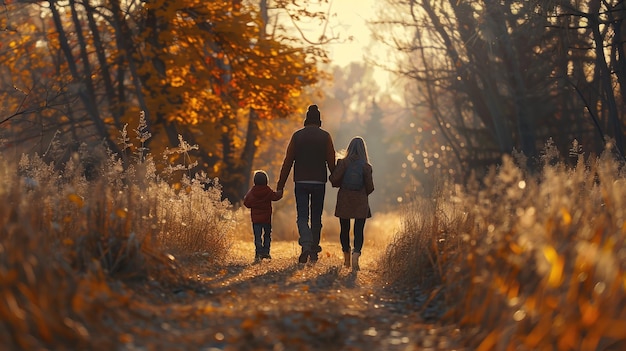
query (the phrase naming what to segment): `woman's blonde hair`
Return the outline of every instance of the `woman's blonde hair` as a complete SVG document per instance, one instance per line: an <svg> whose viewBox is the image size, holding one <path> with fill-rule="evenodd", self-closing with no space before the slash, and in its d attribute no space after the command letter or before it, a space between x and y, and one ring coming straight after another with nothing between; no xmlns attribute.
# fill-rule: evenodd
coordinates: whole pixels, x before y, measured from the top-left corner
<svg viewBox="0 0 626 351"><path fill-rule="evenodd" d="M342 152L342 158L357 159L361 159L368 163L369 161L366 144L363 138L359 136L355 136L357 137L352 138L346 150Z"/></svg>

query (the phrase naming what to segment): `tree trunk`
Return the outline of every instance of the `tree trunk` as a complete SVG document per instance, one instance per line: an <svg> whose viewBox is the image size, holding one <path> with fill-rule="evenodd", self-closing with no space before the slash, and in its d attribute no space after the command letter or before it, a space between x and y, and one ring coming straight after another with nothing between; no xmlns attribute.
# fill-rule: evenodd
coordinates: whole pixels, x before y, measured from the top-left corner
<svg viewBox="0 0 626 351"><path fill-rule="evenodd" d="M494 24L497 35L500 39L500 43L503 50L504 62L510 77L510 84L512 95L515 117L521 150L527 156L532 157L536 155L535 139L536 137L533 128L532 114L530 109L529 96L524 78L522 76L522 69L520 63L520 58L515 47L512 42L505 18L505 17L498 14L508 10L498 1L492 1L491 5L487 8L496 9L496 13L490 14L490 22Z"/></svg>
<svg viewBox="0 0 626 351"><path fill-rule="evenodd" d="M622 108L626 107L626 56L624 30L626 25L625 17L626 11L626 4L621 0L616 6L613 11L610 12L610 19L612 19L614 35L613 38L613 45L616 55L611 56L614 62L615 72L619 86L618 87L619 92L620 92ZM614 17L616 13L618 17Z"/></svg>
<svg viewBox="0 0 626 351"><path fill-rule="evenodd" d="M254 109L250 108L249 112L248 125L246 135L246 142L241 156L242 164L242 172L243 178L239 190L239 195L243 198L247 191L252 173L252 168L258 146L259 130L259 119L258 115Z"/></svg>
<svg viewBox="0 0 626 351"><path fill-rule="evenodd" d="M475 63L474 69L467 67L461 71L457 68L462 64L457 52L452 57L456 64L458 75L466 86L465 92L468 96L475 110L476 114L491 131L501 152L506 153L511 152L513 148L512 134L506 119L504 110L501 104L496 88L493 84L492 71L496 67L481 67L490 62L485 49L488 45L476 45L477 49L471 50L468 46L468 53ZM475 37L475 24L469 16L473 13L468 11L468 4L457 2L451 2L452 6L459 24L461 39L467 42L473 41L482 43L482 40ZM436 25L440 35L446 38L446 47L450 49L453 45L448 33L444 29L431 7L427 11Z"/></svg>
<svg viewBox="0 0 626 351"><path fill-rule="evenodd" d="M588 17L593 34L593 38L595 45L595 62L596 66L599 70L600 76L597 78L600 80L603 93L608 109L608 119L609 131L612 131L612 135L615 140L616 146L622 156L624 155L624 139L621 122L618 115L617 106L611 80L611 73L608 67L604 51L603 38L600 32L600 25L599 12L590 13ZM594 8L599 8L599 6L594 6Z"/></svg>
<svg viewBox="0 0 626 351"><path fill-rule="evenodd" d="M114 121L115 127L119 130L123 129L119 118L123 115L123 110L121 109L117 100L115 89L111 77L110 66L107 60L104 44L101 38L97 23L94 17L94 13L95 9L88 3L83 3L88 23L92 36L96 54L98 59L99 67L103 81L110 112Z"/></svg>
<svg viewBox="0 0 626 351"><path fill-rule="evenodd" d="M68 64L69 69L75 83L79 84L78 95L82 102L86 110L88 115L95 126L97 131L104 139L107 145L112 152L119 154L120 150L111 138L105 125L101 118L100 118L90 77L81 77L77 67L76 62L69 45L67 36L63 27L59 12L56 7L55 1L50 0L49 5L55 27L59 36L59 44ZM82 33L80 26L76 26L76 31ZM88 63L84 62L86 69L90 69ZM83 74L91 74L90 70Z"/></svg>
<svg viewBox="0 0 626 351"><path fill-rule="evenodd" d="M120 59L119 67L117 73L118 90L117 95L121 104L125 101L124 83L125 79L125 65L127 65L134 88L136 97L140 108L145 114L147 127L154 135L156 132L153 127L153 120L149 109L146 103L144 94L141 83L142 81L137 69L137 66L134 57L136 50L132 42L132 33L124 17L124 13L120 6L119 0L111 0L110 3L112 15L112 26L115 32L115 39L118 49L124 53L124 59ZM150 140L148 140L146 146L147 148Z"/></svg>

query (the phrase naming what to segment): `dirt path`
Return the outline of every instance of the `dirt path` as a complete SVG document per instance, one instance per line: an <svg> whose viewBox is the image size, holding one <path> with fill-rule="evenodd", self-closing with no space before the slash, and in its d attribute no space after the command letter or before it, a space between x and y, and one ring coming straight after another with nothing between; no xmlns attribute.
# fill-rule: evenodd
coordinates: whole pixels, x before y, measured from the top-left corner
<svg viewBox="0 0 626 351"><path fill-rule="evenodd" d="M272 242L272 260L252 265L253 247L252 242L236 242L230 258L217 266L199 263L188 267L190 276L196 281L185 288L156 286L134 296L144 302L127 313L143 319L142 323L128 326L128 334L122 334L127 350L380 350L461 350L453 345L458 333L454 328L437 326L424 320L421 306L427 297L419 291L395 291L381 283L373 258L364 254L360 271L356 273L342 266L340 245L324 241L319 263L303 265L296 263L300 248L293 242Z"/></svg>

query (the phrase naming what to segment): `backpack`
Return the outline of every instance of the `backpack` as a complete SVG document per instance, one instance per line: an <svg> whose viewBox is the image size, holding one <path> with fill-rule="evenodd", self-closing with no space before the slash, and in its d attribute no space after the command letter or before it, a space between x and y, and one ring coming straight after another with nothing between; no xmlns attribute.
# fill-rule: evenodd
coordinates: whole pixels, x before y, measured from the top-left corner
<svg viewBox="0 0 626 351"><path fill-rule="evenodd" d="M350 160L347 166L342 180L341 187L348 190L361 190L364 186L364 180L363 171L366 160L358 159L356 160Z"/></svg>

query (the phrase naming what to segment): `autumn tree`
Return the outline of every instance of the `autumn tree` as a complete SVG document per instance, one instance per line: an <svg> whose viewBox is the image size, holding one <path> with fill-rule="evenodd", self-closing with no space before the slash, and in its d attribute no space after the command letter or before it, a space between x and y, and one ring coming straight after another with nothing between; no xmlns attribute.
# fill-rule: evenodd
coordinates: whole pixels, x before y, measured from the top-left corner
<svg viewBox="0 0 626 351"><path fill-rule="evenodd" d="M147 64L148 80L166 78L166 88L173 91L165 95L182 101L170 101L164 105L173 110L164 114L170 117L163 122L170 124L169 130L186 122L185 113L194 113L191 117L200 119L196 124L204 135L201 141L192 133L183 134L185 138L202 146L206 154L199 154L206 166L211 165L220 176L226 194L233 200L242 195L247 187L252 162L258 143L258 120L285 117L295 112L300 106L293 104L303 87L313 84L316 80L316 69L314 55L305 48L291 47L270 38L266 32L262 14L251 9L244 11L243 4L216 2L211 6L180 2L175 5L165 6L156 3L148 6L149 18L153 18L145 32L147 43L156 43L145 48L157 60ZM162 88L157 82L148 81L143 85ZM159 67L170 67L172 71L158 72ZM150 38L155 37L172 36L164 41ZM185 90L190 98L186 102L181 90ZM194 52L190 58L180 52ZM158 47L161 42L175 45ZM162 96L157 91L147 96Z"/></svg>
<svg viewBox="0 0 626 351"><path fill-rule="evenodd" d="M259 141L258 121L290 116L302 108L299 98L303 89L317 82L317 61L325 59L325 52L316 47L294 44L295 39L266 30L268 16L265 2L248 4L240 1L174 1L166 0L132 3L109 0L86 2L50 0L46 2L8 3L4 26L15 26L19 23L29 23L41 39L30 41L43 49L32 51L18 40L24 29L4 35L11 48L0 60L9 56L37 58L53 71L51 78L66 99L59 118L75 121L66 127L50 121L50 126L85 142L104 140L109 149L119 153L116 137L125 124L137 124L139 111L144 111L152 134L149 146L153 153L160 154L164 149L177 147L181 136L187 142L201 146L193 156L201 162L199 168L220 179L226 196L233 201L238 199L248 184L250 169ZM13 75L30 73L32 67L22 58L20 67L8 67ZM34 113L30 118L41 118L42 113ZM19 100L13 99L12 106L19 106ZM81 124L80 133L76 133L76 124ZM5 85L16 85L10 79Z"/></svg>

